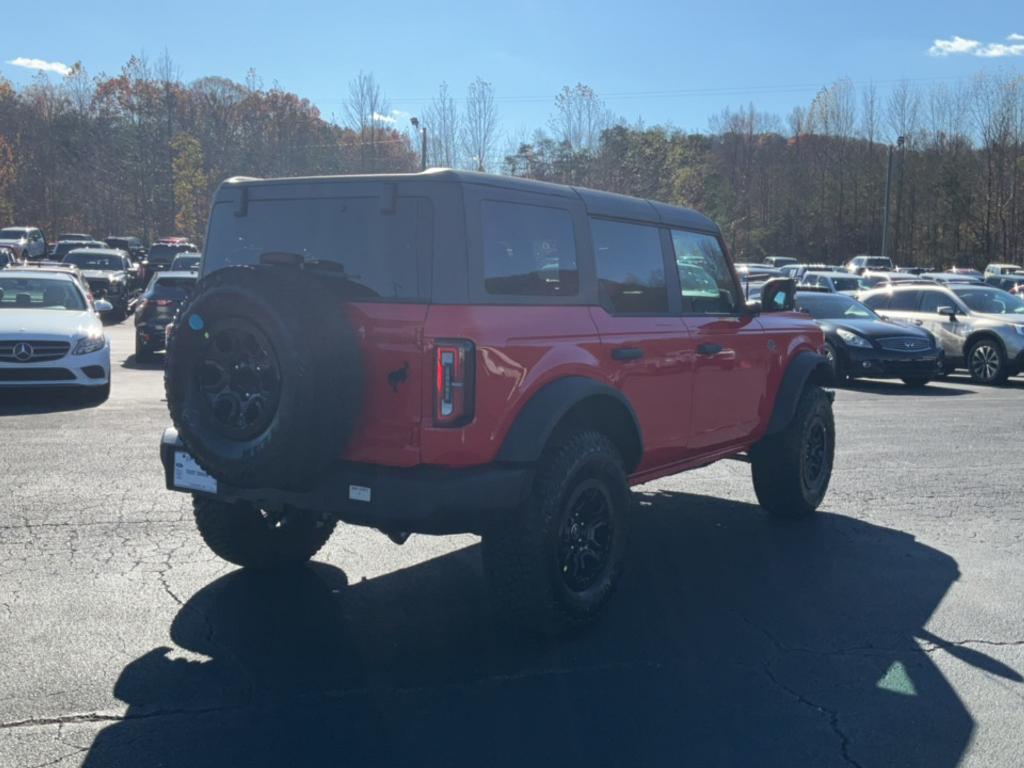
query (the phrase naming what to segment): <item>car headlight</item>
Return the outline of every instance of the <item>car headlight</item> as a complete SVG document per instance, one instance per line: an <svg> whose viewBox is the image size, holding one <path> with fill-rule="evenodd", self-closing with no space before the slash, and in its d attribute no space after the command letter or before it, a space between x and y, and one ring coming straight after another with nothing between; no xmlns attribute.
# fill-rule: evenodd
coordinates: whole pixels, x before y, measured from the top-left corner
<svg viewBox="0 0 1024 768"><path fill-rule="evenodd" d="M836 330L838 335L844 343L852 347L865 348L872 348L873 345L867 339L860 335L845 329L840 328Z"/></svg>
<svg viewBox="0 0 1024 768"><path fill-rule="evenodd" d="M79 340L74 349L73 354L78 355L83 355L92 353L103 349L106 343L105 335L102 332L97 335L90 335Z"/></svg>

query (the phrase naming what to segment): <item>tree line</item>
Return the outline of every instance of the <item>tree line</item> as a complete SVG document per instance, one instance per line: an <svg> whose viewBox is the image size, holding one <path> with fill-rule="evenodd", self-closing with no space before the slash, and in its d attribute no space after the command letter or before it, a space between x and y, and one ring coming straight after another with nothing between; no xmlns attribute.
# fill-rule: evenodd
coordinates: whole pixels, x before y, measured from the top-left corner
<svg viewBox="0 0 1024 768"><path fill-rule="evenodd" d="M858 89L848 79L835 82L782 118L749 106L712 116L707 132L693 132L619 119L589 85L566 86L553 98L550 120L531 133L503 131L493 86L477 77L458 96L444 83L418 117L427 132L430 165L483 170L626 193L697 208L718 221L736 260L755 261L769 255L788 255L812 262L838 263L860 253L880 252L887 167L892 154L889 252L900 265L980 266L991 261L1024 262L1024 76L1002 73L922 87L903 82L882 97L873 85ZM267 88L253 71L242 84L211 76L185 85L167 56L155 63L133 56L117 76L90 77L79 65L57 84L41 77L19 90L0 78L0 223L40 224L50 232L77 230L137 234L147 239L173 232L201 239L212 191L230 175L283 176L417 170L420 138L392 106L373 74L361 72L348 84L341 119L326 119L312 103L275 85Z"/></svg>

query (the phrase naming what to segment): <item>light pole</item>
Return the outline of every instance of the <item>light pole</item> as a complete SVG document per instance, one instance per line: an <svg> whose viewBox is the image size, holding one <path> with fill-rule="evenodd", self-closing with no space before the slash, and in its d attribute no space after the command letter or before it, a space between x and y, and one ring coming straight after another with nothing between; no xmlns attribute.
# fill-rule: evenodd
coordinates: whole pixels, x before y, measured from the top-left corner
<svg viewBox="0 0 1024 768"><path fill-rule="evenodd" d="M421 126L418 118L414 116L415 117L411 117L410 121L414 129L418 129L421 139L421 171L425 171L427 167L427 130L425 125Z"/></svg>
<svg viewBox="0 0 1024 768"><path fill-rule="evenodd" d="M887 173L885 189L885 199L883 217L883 225L881 251L880 255L884 257L888 256L889 232L890 203L892 180L894 147L889 144L888 151ZM905 141L904 135L897 137L897 147L902 149Z"/></svg>

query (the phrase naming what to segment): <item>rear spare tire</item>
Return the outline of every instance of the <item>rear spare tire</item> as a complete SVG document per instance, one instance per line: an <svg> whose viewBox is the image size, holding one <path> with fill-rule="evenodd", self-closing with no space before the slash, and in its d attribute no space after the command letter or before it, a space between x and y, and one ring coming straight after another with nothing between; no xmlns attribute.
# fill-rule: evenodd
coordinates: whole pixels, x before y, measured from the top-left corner
<svg viewBox="0 0 1024 768"><path fill-rule="evenodd" d="M358 341L343 312L344 284L332 277L283 266L245 267L221 269L202 279L178 317L166 351L165 386L170 415L186 448L206 471L223 482L243 487L307 488L332 460L337 459L352 431L359 411L362 378Z"/></svg>

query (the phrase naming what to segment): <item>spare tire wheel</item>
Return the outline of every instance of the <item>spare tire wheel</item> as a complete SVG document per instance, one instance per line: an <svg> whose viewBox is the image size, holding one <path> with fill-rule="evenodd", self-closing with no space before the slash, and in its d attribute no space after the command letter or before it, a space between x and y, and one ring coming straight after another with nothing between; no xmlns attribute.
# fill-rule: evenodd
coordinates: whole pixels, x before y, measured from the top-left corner
<svg viewBox="0 0 1024 768"><path fill-rule="evenodd" d="M273 487L297 490L306 489L341 452L353 430L360 407L362 375L358 340L343 311L346 284L331 277L282 266L241 266L218 270L200 281L178 317L169 343L165 373L165 390L171 417L186 448L206 471L223 482L240 487Z"/></svg>

